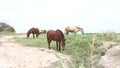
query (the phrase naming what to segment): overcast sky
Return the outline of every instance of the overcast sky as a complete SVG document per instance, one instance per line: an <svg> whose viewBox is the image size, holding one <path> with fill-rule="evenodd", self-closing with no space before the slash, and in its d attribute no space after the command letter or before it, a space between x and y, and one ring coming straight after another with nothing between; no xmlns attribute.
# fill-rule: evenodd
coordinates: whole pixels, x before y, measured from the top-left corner
<svg viewBox="0 0 120 68"><path fill-rule="evenodd" d="M112 31L119 32L120 34L120 0L0 0L0 22L4 22L14 27L17 33L26 33L28 30L29 29L33 27L37 27L40 29L45 29L49 30L50 29L54 29L54 30L58 29L65 30L63 29L67 26L79 26L83 28L84 28L85 32L99 32Z"/></svg>

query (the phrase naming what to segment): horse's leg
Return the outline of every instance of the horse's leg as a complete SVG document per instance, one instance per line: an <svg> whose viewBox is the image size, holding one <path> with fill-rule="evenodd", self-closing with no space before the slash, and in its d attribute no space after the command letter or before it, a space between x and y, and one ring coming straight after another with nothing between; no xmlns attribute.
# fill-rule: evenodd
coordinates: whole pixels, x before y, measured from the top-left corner
<svg viewBox="0 0 120 68"><path fill-rule="evenodd" d="M39 34L37 34L38 39L39 38Z"/></svg>
<svg viewBox="0 0 120 68"><path fill-rule="evenodd" d="M74 36L75 36L77 32L74 32Z"/></svg>
<svg viewBox="0 0 120 68"><path fill-rule="evenodd" d="M36 34L36 38L38 38L38 34Z"/></svg>
<svg viewBox="0 0 120 68"><path fill-rule="evenodd" d="M58 51L58 41L56 41L56 48Z"/></svg>
<svg viewBox="0 0 120 68"><path fill-rule="evenodd" d="M59 45L58 48L59 46L59 51L61 51L60 41L58 44Z"/></svg>
<svg viewBox="0 0 120 68"><path fill-rule="evenodd" d="M48 40L48 48L51 49L50 46L51 40Z"/></svg>
<svg viewBox="0 0 120 68"><path fill-rule="evenodd" d="M37 33L37 37L39 38L40 33Z"/></svg>
<svg viewBox="0 0 120 68"><path fill-rule="evenodd" d="M33 38L35 38L34 33L33 34Z"/></svg>
<svg viewBox="0 0 120 68"><path fill-rule="evenodd" d="M75 32L73 32L73 33L75 37Z"/></svg>

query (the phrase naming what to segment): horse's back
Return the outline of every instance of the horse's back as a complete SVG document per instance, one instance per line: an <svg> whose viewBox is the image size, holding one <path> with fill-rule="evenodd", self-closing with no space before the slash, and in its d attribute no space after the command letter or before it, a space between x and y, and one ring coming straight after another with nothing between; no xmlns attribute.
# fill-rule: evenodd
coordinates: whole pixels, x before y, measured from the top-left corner
<svg viewBox="0 0 120 68"><path fill-rule="evenodd" d="M34 28L35 33L40 33L39 28Z"/></svg>
<svg viewBox="0 0 120 68"><path fill-rule="evenodd" d="M71 32L73 32L77 29L76 28L75 26L69 26L64 29Z"/></svg>
<svg viewBox="0 0 120 68"><path fill-rule="evenodd" d="M53 30L48 30L47 33L47 38L50 38L51 36L51 38L55 36L55 31Z"/></svg>
<svg viewBox="0 0 120 68"><path fill-rule="evenodd" d="M84 29L80 27L76 26L67 26L69 27L65 27L66 34L70 33L68 32L74 33L78 33L76 32L81 31L82 34L84 34Z"/></svg>
<svg viewBox="0 0 120 68"><path fill-rule="evenodd" d="M76 26L67 26L69 27L65 27L65 29L71 31L69 30L73 31L82 30L83 28Z"/></svg>
<svg viewBox="0 0 120 68"><path fill-rule="evenodd" d="M47 34L54 34L56 32L53 30L49 30L48 29Z"/></svg>
<svg viewBox="0 0 120 68"><path fill-rule="evenodd" d="M62 39L59 37L64 37L62 31L60 30L55 30L57 31L52 30L48 30L47 35L47 39L58 40Z"/></svg>

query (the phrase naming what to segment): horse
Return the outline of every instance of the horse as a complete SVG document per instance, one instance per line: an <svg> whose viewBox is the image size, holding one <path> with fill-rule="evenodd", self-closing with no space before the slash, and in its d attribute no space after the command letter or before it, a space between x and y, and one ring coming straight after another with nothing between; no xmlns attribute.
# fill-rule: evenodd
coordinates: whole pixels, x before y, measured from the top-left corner
<svg viewBox="0 0 120 68"><path fill-rule="evenodd" d="M48 30L47 35L48 48L50 49L50 44L52 40L55 41L56 41L56 49L60 51L61 51L61 43L62 45L62 50L64 50L65 44L66 39L65 38L63 32L60 30L55 30L57 31L53 30Z"/></svg>
<svg viewBox="0 0 120 68"><path fill-rule="evenodd" d="M41 35L42 34L46 34L47 31L45 30L40 30Z"/></svg>
<svg viewBox="0 0 120 68"><path fill-rule="evenodd" d="M30 29L29 29L27 33L27 37L28 39L31 33L33 34L33 38L35 38L34 33L36 35L36 39L38 37L40 33L38 28L34 28L34 27Z"/></svg>
<svg viewBox="0 0 120 68"><path fill-rule="evenodd" d="M68 36L69 32L74 33L74 35L79 31L81 31L82 34L84 34L84 29L80 27L76 26L67 26L69 27L65 27L66 36L67 34Z"/></svg>

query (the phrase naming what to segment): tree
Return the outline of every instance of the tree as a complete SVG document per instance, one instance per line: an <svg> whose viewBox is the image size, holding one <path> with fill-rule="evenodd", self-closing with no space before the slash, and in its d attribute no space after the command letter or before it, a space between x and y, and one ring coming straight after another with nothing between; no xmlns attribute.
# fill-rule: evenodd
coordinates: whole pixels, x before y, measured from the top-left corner
<svg viewBox="0 0 120 68"><path fill-rule="evenodd" d="M15 29L11 26L5 23L0 22L0 32L15 32Z"/></svg>

